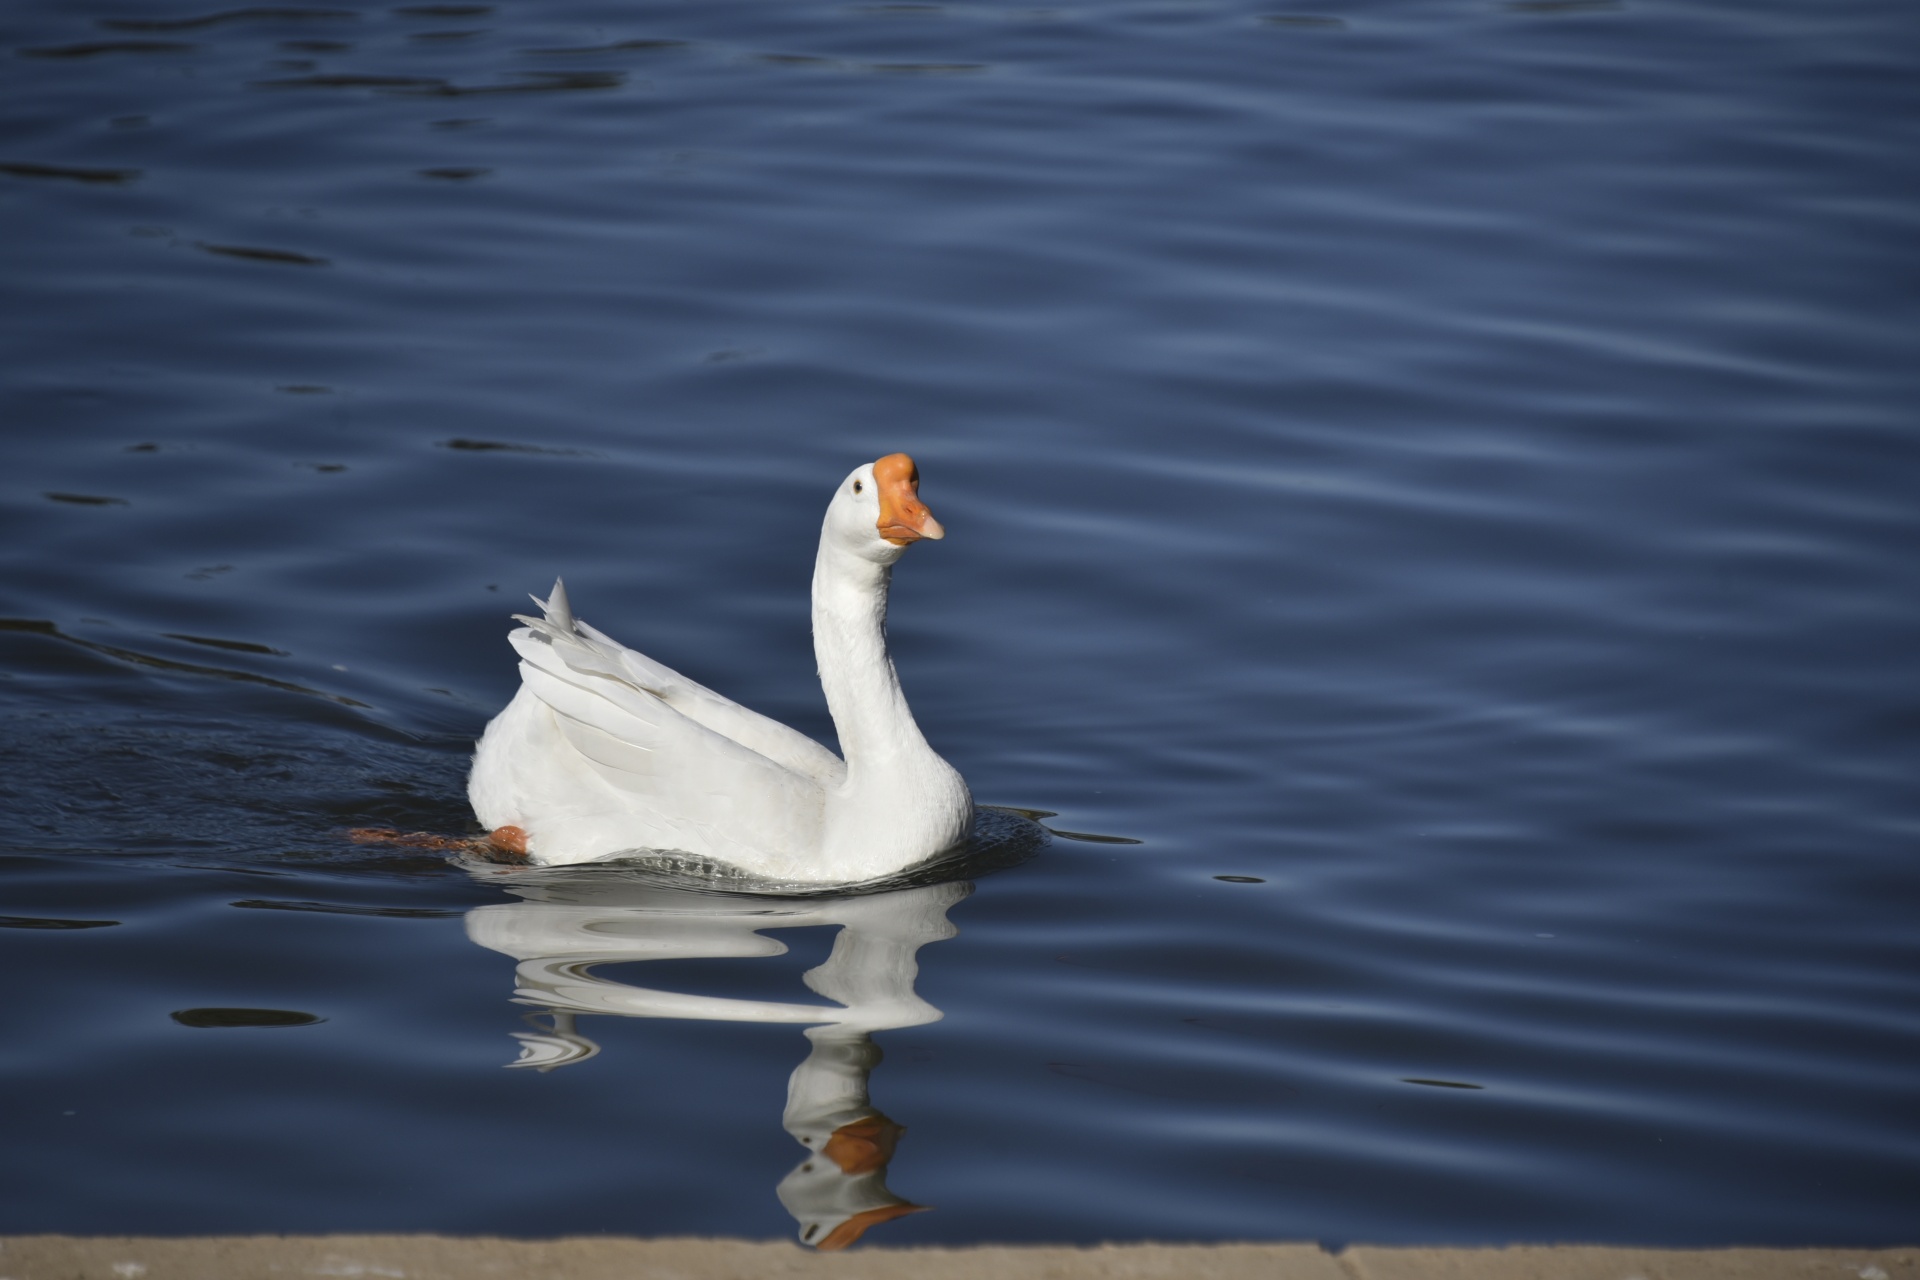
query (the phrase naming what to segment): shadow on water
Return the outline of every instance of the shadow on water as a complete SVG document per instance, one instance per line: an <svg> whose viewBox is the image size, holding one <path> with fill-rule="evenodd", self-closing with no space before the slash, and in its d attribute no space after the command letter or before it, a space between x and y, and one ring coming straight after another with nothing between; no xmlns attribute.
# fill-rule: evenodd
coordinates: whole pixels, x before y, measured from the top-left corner
<svg viewBox="0 0 1920 1280"><path fill-rule="evenodd" d="M816 882L784 881L757 876L719 861L671 851L640 852L628 857L560 867L505 869L480 859L462 858L458 862L479 875L490 871L505 886L516 891L521 887L599 886L615 875L624 883L692 893L747 894L794 899L857 896L886 893L982 876L1019 865L1041 852L1052 835L1138 844L1120 837L1084 837L1043 827L1035 816L1050 816L1045 811L977 805L973 830L969 841L900 871L858 883L823 886Z"/></svg>

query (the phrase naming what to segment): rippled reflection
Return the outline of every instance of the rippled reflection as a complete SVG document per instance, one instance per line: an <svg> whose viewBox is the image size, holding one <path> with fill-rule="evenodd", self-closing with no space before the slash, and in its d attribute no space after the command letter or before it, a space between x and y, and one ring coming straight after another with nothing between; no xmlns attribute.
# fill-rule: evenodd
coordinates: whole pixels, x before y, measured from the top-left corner
<svg viewBox="0 0 1920 1280"><path fill-rule="evenodd" d="M479 906L465 917L472 941L518 960L513 1000L541 1008L546 1016L528 1019L539 1029L515 1033L522 1051L511 1067L548 1071L597 1055L601 1047L576 1028L579 1014L781 1023L805 1026L811 1050L791 1076L782 1125L809 1152L778 1186L779 1198L798 1223L799 1239L824 1251L845 1248L876 1224L923 1209L889 1190L884 1177L903 1128L869 1102L868 1075L881 1058L872 1033L934 1022L943 1014L916 994L917 952L923 945L955 935L946 911L971 891L969 882L949 882L863 896L800 899L700 892L601 874L518 878L506 886L523 901ZM640 961L767 957L785 954L787 947L764 930L837 927L830 957L804 975L805 987L834 1003L768 1001L692 994L621 982L596 974L596 967Z"/></svg>

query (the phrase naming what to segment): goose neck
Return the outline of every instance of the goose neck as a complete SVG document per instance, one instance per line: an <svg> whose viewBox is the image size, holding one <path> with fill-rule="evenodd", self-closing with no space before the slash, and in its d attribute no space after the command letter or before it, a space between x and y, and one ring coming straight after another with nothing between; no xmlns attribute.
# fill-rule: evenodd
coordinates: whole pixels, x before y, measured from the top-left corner
<svg viewBox="0 0 1920 1280"><path fill-rule="evenodd" d="M906 753L929 750L907 706L886 642L886 617L891 565L871 561L823 542L816 564L812 593L814 645L821 682L851 776L864 771L861 766L884 766Z"/></svg>

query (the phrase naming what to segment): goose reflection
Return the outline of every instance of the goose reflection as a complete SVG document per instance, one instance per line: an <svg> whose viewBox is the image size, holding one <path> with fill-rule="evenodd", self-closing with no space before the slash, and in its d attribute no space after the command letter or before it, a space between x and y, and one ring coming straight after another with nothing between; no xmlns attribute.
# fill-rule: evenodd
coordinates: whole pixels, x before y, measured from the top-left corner
<svg viewBox="0 0 1920 1280"><path fill-rule="evenodd" d="M778 1186L779 1199L797 1221L800 1240L821 1250L845 1249L876 1224L925 1209L890 1191L884 1177L903 1128L870 1104L867 1079L881 1056L872 1033L936 1022L943 1014L914 992L919 947L955 935L946 911L973 890L967 882L936 884L879 894L801 899L706 892L610 876L603 869L597 875L537 873L504 884L523 901L479 906L464 921L470 940L518 961L513 1000L544 1009L540 1030L519 1032L520 1058L509 1066L548 1071L597 1055L600 1047L576 1028L582 1014L778 1023L804 1026L811 1051L791 1076L782 1125L808 1152ZM640 961L776 956L788 947L762 930L838 926L829 959L803 976L806 987L835 1004L765 1001L688 994L624 983L596 975L595 967Z"/></svg>

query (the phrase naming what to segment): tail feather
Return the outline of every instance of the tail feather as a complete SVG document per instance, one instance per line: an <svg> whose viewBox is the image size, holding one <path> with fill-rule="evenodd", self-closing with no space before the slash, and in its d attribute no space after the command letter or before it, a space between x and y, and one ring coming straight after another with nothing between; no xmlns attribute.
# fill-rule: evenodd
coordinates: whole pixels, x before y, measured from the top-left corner
<svg viewBox="0 0 1920 1280"><path fill-rule="evenodd" d="M549 597L545 600L530 594L531 599L542 608L548 623L565 634L577 634L577 626L562 579L557 578Z"/></svg>
<svg viewBox="0 0 1920 1280"><path fill-rule="evenodd" d="M637 658L648 667L656 664L633 653L588 625L579 622L572 613L563 582L557 580L549 598L545 601L532 597L543 609L546 617L537 619L527 615L512 615L532 632L531 638L551 646L565 667L576 672L609 678L617 684L631 686L664 701L669 700L659 681L645 679L642 672L626 669L622 657ZM511 642L526 655L518 638ZM671 672L661 668L662 673L671 676Z"/></svg>

